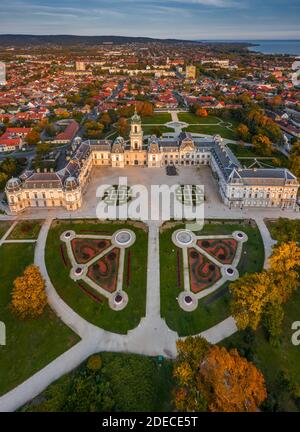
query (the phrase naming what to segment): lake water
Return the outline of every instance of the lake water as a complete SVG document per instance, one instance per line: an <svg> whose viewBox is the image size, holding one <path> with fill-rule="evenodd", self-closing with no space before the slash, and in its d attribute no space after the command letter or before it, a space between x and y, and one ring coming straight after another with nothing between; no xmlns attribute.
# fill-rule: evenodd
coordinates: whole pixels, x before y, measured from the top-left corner
<svg viewBox="0 0 300 432"><path fill-rule="evenodd" d="M249 47L250 51L261 52L265 54L281 54L300 55L300 40L295 40L277 41L248 41L259 46Z"/></svg>
<svg viewBox="0 0 300 432"><path fill-rule="evenodd" d="M248 43L248 42L259 46L249 47L250 51L261 52L265 54L288 54L293 55L300 56L300 40L210 40L212 41L206 40L202 40L202 42L219 42L230 43L237 42ZM198 41L201 42L201 40Z"/></svg>

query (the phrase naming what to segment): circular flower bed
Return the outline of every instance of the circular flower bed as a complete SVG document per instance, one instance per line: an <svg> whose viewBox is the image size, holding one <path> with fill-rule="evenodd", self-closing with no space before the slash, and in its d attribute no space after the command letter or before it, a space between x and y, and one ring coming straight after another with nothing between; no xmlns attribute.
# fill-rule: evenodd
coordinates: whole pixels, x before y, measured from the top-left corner
<svg viewBox="0 0 300 432"><path fill-rule="evenodd" d="M115 242L120 245L124 246L130 243L132 239L132 236L130 232L126 231L121 231L117 233L115 237Z"/></svg>
<svg viewBox="0 0 300 432"><path fill-rule="evenodd" d="M118 293L115 297L114 302L118 305L122 303L123 299L122 295Z"/></svg>
<svg viewBox="0 0 300 432"><path fill-rule="evenodd" d="M191 304L193 300L192 300L191 296L187 295L184 297L184 302L188 305L190 305Z"/></svg>
<svg viewBox="0 0 300 432"><path fill-rule="evenodd" d="M75 270L75 272L76 276L80 276L83 272L83 269L81 267L77 267Z"/></svg>
<svg viewBox="0 0 300 432"><path fill-rule="evenodd" d="M180 243L184 245L188 245L192 243L193 239L192 235L189 232L185 231L180 231L182 232L178 232L176 236L176 240Z"/></svg>

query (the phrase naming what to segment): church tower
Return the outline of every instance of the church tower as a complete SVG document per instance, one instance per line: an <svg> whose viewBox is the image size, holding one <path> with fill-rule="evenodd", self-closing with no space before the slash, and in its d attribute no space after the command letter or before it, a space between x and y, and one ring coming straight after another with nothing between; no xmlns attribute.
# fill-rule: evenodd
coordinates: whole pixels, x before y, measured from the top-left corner
<svg viewBox="0 0 300 432"><path fill-rule="evenodd" d="M143 133L140 116L138 115L136 110L135 108L135 112L131 119L131 125L130 138L131 150L138 150L136 151L142 150L143 146Z"/></svg>

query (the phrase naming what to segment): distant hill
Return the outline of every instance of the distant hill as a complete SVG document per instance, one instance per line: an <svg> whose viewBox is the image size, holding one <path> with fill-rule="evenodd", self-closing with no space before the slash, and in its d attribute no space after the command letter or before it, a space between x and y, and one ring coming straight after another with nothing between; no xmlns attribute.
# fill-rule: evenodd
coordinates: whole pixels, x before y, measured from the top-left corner
<svg viewBox="0 0 300 432"><path fill-rule="evenodd" d="M106 43L120 44L135 43L164 43L168 44L185 43L196 43L198 42L175 39L159 39L144 37L107 36L87 36L65 35L28 35L0 34L0 46L16 46L21 47L31 45L39 46L47 44L51 45L67 46L82 45L91 46Z"/></svg>

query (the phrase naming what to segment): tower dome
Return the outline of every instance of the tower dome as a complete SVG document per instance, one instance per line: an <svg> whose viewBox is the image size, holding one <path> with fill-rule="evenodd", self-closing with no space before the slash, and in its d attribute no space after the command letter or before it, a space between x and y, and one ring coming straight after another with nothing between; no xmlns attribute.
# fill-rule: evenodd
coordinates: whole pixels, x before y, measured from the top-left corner
<svg viewBox="0 0 300 432"><path fill-rule="evenodd" d="M14 192L20 190L21 184L21 180L19 178L11 177L13 178L9 179L6 185L6 190L9 192Z"/></svg>
<svg viewBox="0 0 300 432"><path fill-rule="evenodd" d="M132 125L133 123L138 124L136 123L141 124L141 118L138 114L136 108L135 106L135 111L133 116L131 118Z"/></svg>
<svg viewBox="0 0 300 432"><path fill-rule="evenodd" d="M75 177L69 176L65 181L64 185L66 190L71 191L77 189L78 185L77 179Z"/></svg>

